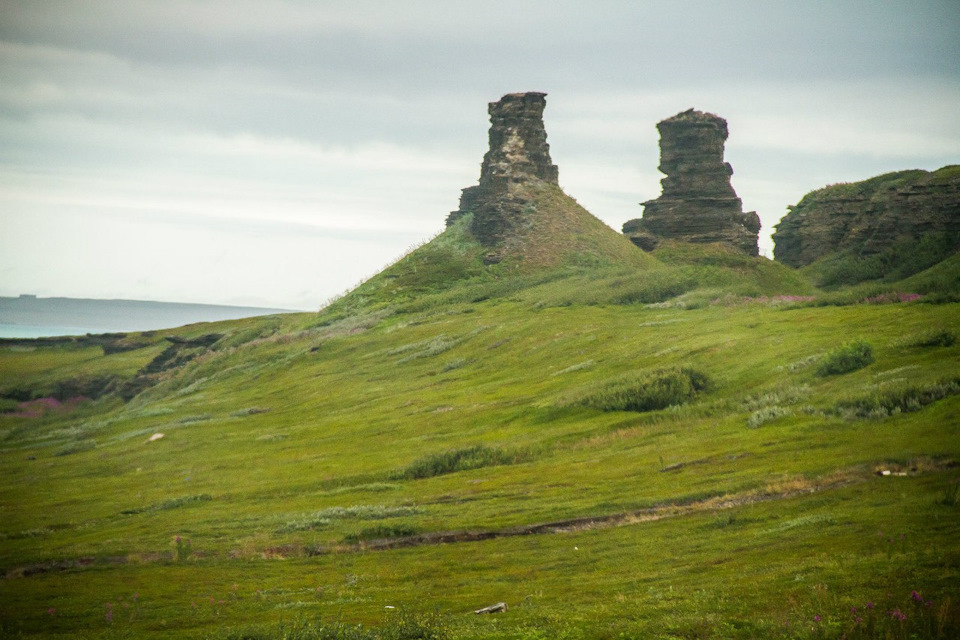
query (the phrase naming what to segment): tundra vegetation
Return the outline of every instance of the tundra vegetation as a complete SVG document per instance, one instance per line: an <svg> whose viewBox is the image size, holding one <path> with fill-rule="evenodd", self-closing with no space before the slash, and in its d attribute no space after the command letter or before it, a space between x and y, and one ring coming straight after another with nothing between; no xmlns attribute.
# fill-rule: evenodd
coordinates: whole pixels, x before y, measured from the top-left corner
<svg viewBox="0 0 960 640"><path fill-rule="evenodd" d="M529 268L536 256L488 265L460 223L318 313L252 318L132 336L136 349L106 353L102 347L78 343L0 346L0 467L4 480L0 489L0 630L10 637L165 638L947 638L960 636L960 508L957 501L960 452L960 311L956 257L898 282L877 282L823 291L789 267L714 247L665 243L627 265L584 252L544 268ZM110 379L96 399L62 397L72 379ZM509 605L504 613L477 616L472 611L500 602Z"/></svg>

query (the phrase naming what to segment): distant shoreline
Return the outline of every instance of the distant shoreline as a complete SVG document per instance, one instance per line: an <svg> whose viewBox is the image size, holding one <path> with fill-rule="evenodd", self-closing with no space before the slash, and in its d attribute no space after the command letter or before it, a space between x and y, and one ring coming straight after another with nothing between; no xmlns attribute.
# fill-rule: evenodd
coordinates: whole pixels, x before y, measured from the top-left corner
<svg viewBox="0 0 960 640"><path fill-rule="evenodd" d="M0 297L0 338L33 338L167 329L200 322L211 322L259 316L301 312L294 310L269 308L130 300L100 300L57 297L45 298L24 295L19 297Z"/></svg>

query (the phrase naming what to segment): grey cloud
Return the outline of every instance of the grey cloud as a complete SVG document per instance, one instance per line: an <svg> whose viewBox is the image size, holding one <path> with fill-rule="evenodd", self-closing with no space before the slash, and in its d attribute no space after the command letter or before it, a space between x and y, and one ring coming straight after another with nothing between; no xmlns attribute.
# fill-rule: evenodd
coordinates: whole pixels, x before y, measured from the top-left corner
<svg viewBox="0 0 960 640"><path fill-rule="evenodd" d="M766 229L808 189L909 166L933 168L960 158L960 128L954 115L960 100L960 8L955 0L934 2L816 1L797 3L738 2L530 1L449 2L152 0L0 1L0 201L28 174L39 193L57 190L64 202L83 202L90 193L119 193L118 198L140 198L152 225L200 229L222 243L270 235L272 252L288 237L305 237L320 254L367 236L361 224L328 225L329 215L382 217L387 228L372 241L392 255L439 228L463 188L476 180L486 143L486 103L509 91L538 89L550 93L545 120L562 185L614 228L641 212L636 202L658 195L656 122L690 106L715 111L731 122L728 157L735 167L734 184L748 208L759 209ZM91 233L109 233L104 211L74 208L74 218L89 220ZM223 212L238 201L264 215L204 217L205 206ZM223 204L192 189L185 175L223 192ZM0 211L0 221L28 224L31 208ZM330 293L317 275L307 273L296 291L317 287L319 299ZM377 160L381 148L396 154L390 165ZM344 151L344 163L313 154ZM248 138L256 142L241 153L235 143ZM180 269L203 272L206 267L184 263ZM394 255L362 258L380 264ZM146 185L124 192L124 181Z"/></svg>

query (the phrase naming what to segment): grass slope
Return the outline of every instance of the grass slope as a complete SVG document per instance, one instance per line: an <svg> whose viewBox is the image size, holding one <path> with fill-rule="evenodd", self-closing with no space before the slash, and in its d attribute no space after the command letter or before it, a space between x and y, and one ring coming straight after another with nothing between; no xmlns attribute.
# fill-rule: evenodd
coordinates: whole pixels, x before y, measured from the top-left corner
<svg viewBox="0 0 960 640"><path fill-rule="evenodd" d="M504 266L485 267L456 226L321 314L297 314L185 328L182 338L221 332L225 337L124 405L113 396L37 416L0 415L0 467L3 471L0 608L3 632L31 636L235 637L246 624L249 637L275 637L278 621L325 619L330 636L337 620L381 628L385 637L836 637L870 631L898 637L957 627L960 522L955 462L960 456L960 344L928 340L929 331L960 334L958 304L806 306L777 295L816 293L790 269L706 247L667 247L637 266L566 264L511 276ZM103 371L129 376L162 351L167 333L154 336L140 350L102 355L83 347L5 348L0 363L25 388L42 389L59 375ZM642 386L686 370L704 376L669 407L641 412L617 410L603 400L626 379ZM874 362L843 375L817 375L818 362L856 336L870 343ZM506 615L473 616L473 608L508 601ZM465 265L462 277L429 275L435 267ZM403 617L388 606L437 614L436 618Z"/></svg>
<svg viewBox="0 0 960 640"><path fill-rule="evenodd" d="M108 339L0 345L0 515L0 635L51 637L204 637L241 638L948 637L958 632L960 401L960 322L953 257L907 280L820 292L797 270L715 246L665 243L652 254L642 253L554 187L539 184L531 190L526 225L501 249L498 264L485 264L488 249L471 238L469 215L318 314L297 314L206 324ZM510 605L505 615L475 616L470 611L502 600ZM94 400L70 401L71 390L97 387L108 391Z"/></svg>

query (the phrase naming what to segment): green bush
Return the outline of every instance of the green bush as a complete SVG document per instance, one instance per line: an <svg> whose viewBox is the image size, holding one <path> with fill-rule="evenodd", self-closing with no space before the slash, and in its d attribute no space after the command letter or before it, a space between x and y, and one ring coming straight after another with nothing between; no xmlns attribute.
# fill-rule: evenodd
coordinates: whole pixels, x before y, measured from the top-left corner
<svg viewBox="0 0 960 640"><path fill-rule="evenodd" d="M858 340L846 344L827 353L820 361L816 373L820 377L843 374L861 369L874 362L874 358L871 345L863 341Z"/></svg>
<svg viewBox="0 0 960 640"><path fill-rule="evenodd" d="M890 389L859 397L842 400L837 403L837 409L840 414L849 413L859 417L881 417L904 412L918 411L928 405L945 398L960 393L960 376L949 379L944 379L936 383L924 386L909 386L896 389Z"/></svg>
<svg viewBox="0 0 960 640"><path fill-rule="evenodd" d="M95 449L97 445L95 440L89 439L85 439L72 443L68 444L54 452L53 456L65 456L88 451Z"/></svg>
<svg viewBox="0 0 960 640"><path fill-rule="evenodd" d="M395 475L396 479L422 479L467 470L491 466L510 465L528 461L533 458L533 454L528 450L509 450L497 447L488 447L484 445L477 445L472 447L446 451L421 457Z"/></svg>
<svg viewBox="0 0 960 640"><path fill-rule="evenodd" d="M956 336L950 331L941 329L937 330L932 330L917 336L915 340L911 342L909 346L916 347L925 347L952 346L956 340Z"/></svg>
<svg viewBox="0 0 960 640"><path fill-rule="evenodd" d="M709 387L709 379L706 374L690 367L681 367L674 369L665 369L623 377L609 382L579 399L577 404L605 411L632 411L641 412L657 410L685 403Z"/></svg>
<svg viewBox="0 0 960 640"><path fill-rule="evenodd" d="M791 409L775 405L772 406L764 407L752 413L748 421L748 427L752 428L756 428L781 417L789 416L794 413Z"/></svg>
<svg viewBox="0 0 960 640"><path fill-rule="evenodd" d="M419 529L411 525L405 524L397 524L395 525L379 525L365 528L357 533L349 534L343 538L343 542L349 544L354 544L363 541L372 540L397 538L411 536L419 533Z"/></svg>

